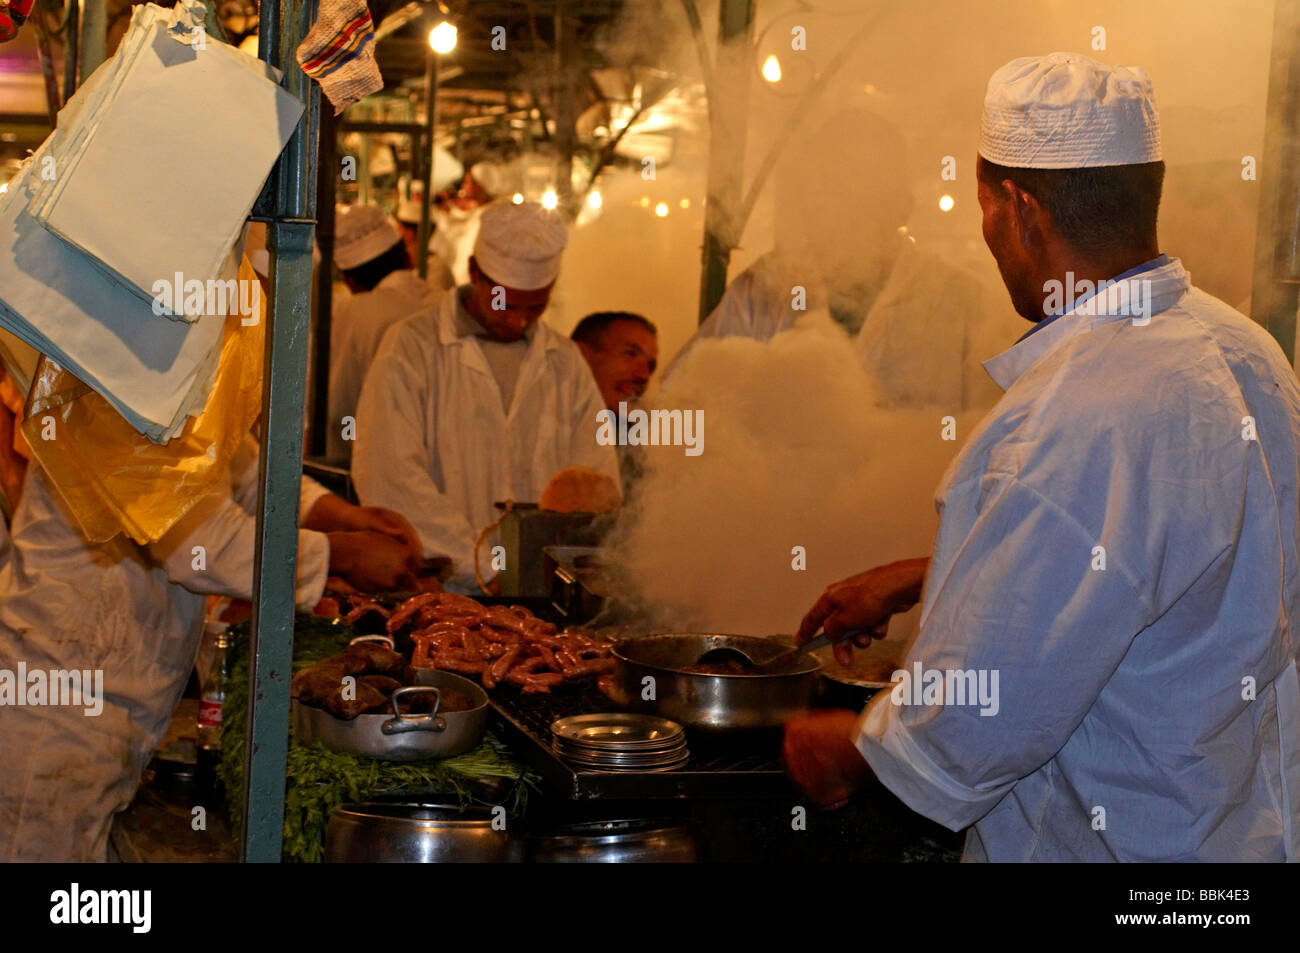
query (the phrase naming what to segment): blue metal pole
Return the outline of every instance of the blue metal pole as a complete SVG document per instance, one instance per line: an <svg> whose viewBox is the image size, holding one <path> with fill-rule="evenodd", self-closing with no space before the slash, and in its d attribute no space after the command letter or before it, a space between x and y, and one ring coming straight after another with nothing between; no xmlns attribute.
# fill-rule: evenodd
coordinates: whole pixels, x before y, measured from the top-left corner
<svg viewBox="0 0 1300 953"><path fill-rule="evenodd" d="M261 57L284 72L284 86L306 104L304 115L274 169L264 199L269 200L270 297L265 352L260 467L246 759L243 796L244 816L242 857L247 862L277 862L281 859L296 577L298 522L311 287L319 91L298 67L293 54L314 18L314 0L266 0L262 7Z"/></svg>

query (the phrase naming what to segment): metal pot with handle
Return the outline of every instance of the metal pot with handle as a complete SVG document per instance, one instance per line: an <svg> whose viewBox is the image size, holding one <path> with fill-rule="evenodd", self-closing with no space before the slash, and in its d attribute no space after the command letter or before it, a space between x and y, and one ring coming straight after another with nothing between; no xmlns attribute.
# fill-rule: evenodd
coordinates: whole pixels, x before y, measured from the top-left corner
<svg viewBox="0 0 1300 953"><path fill-rule="evenodd" d="M530 862L547 863L694 863L697 859L697 846L685 824L669 820L639 819L635 820L600 820L571 824L547 834L530 838L528 856Z"/></svg>
<svg viewBox="0 0 1300 953"><path fill-rule="evenodd" d="M341 805L332 813L326 829L325 861L337 863L442 863L475 862L497 863L520 862L522 853L520 845L500 823L493 811L486 808L463 808L449 804L367 802Z"/></svg>
<svg viewBox="0 0 1300 953"><path fill-rule="evenodd" d="M433 670L420 670L417 679L420 684L395 690L390 701L391 713L362 714L351 720L337 718L329 712L293 701L292 712L296 737L303 743L319 741L332 750L383 760L404 762L451 757L477 747L486 731L488 704L486 692L474 682L452 673ZM398 702L420 694L433 694L433 711L426 714L402 714ZM454 690L470 697L473 706L468 711L440 712L443 690Z"/></svg>
<svg viewBox="0 0 1300 953"><path fill-rule="evenodd" d="M787 672L755 674L707 674L689 671L706 652L720 648L737 648L759 663L788 651L790 646L772 639L735 635L684 633L649 635L619 641L613 653L616 665L610 698L637 711L656 714L700 731L713 732L777 728L794 715L813 706L821 664L809 655L796 659Z"/></svg>

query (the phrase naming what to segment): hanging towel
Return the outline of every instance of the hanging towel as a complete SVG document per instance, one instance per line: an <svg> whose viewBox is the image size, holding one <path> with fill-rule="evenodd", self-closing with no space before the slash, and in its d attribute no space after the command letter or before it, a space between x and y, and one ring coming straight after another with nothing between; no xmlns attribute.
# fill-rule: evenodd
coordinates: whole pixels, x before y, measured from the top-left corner
<svg viewBox="0 0 1300 953"><path fill-rule="evenodd" d="M334 106L336 115L353 103L384 87L383 80L375 60L373 44L374 34L373 24L364 0L322 0L317 20L296 51L297 60L306 74L319 82L323 92Z"/></svg>

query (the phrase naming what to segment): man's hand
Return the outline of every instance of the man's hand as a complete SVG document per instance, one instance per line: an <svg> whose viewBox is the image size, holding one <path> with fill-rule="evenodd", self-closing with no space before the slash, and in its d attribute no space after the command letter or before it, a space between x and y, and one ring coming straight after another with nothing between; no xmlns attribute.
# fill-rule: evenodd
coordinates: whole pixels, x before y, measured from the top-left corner
<svg viewBox="0 0 1300 953"><path fill-rule="evenodd" d="M329 576L326 581L324 592L340 595L353 595L358 594L358 590L340 576Z"/></svg>
<svg viewBox="0 0 1300 953"><path fill-rule="evenodd" d="M820 808L827 810L843 806L853 794L872 781L875 776L853 743L853 737L858 715L850 710L836 709L810 712L793 718L785 725L783 756L787 772L796 785Z"/></svg>
<svg viewBox="0 0 1300 953"><path fill-rule="evenodd" d="M370 531L337 531L328 533L330 544L330 574L342 576L349 584L366 593L413 589L420 560L406 545L390 536Z"/></svg>
<svg viewBox="0 0 1300 953"><path fill-rule="evenodd" d="M804 617L797 635L799 644L809 641L821 627L836 643L834 649L835 657L841 664L848 665L852 663L852 646L867 647L873 638L884 638L891 615L909 610L919 600L930 558L926 557L887 564L830 585Z"/></svg>
<svg viewBox="0 0 1300 953"><path fill-rule="evenodd" d="M337 533L365 533L382 535L397 543L405 549L413 560L420 561L423 554L420 540L417 532L405 518L396 512L380 507L357 507L332 494L320 497L303 521L304 528L327 533L332 536Z"/></svg>
<svg viewBox="0 0 1300 953"><path fill-rule="evenodd" d="M406 518L397 512L381 507L353 507L355 516L349 528L355 530L367 530L387 535L405 544L418 555L422 555L422 547L418 533Z"/></svg>
<svg viewBox="0 0 1300 953"><path fill-rule="evenodd" d="M334 494L326 494L318 499L302 522L303 528L324 532L347 531L369 531L391 536L416 551L420 552L420 540L417 532L405 518L396 512L380 507L363 507L350 504Z"/></svg>

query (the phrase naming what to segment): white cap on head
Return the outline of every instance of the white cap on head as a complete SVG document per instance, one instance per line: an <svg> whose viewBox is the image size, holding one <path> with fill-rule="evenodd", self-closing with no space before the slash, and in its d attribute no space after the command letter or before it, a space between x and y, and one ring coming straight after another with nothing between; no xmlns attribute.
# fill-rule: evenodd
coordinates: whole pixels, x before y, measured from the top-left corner
<svg viewBox="0 0 1300 953"><path fill-rule="evenodd" d="M1017 58L995 72L988 83L981 126L979 152L987 161L1013 168L1062 169L1113 166L1154 162L1162 159L1159 119L1151 81L1142 67L1112 67L1074 53L1054 53L1046 56Z"/></svg>
<svg viewBox="0 0 1300 953"><path fill-rule="evenodd" d="M399 200L395 215L398 222L402 224L418 226L421 218L421 202L417 199L404 198Z"/></svg>
<svg viewBox="0 0 1300 953"><path fill-rule="evenodd" d="M568 233L560 215L535 202L526 202L516 205L504 198L485 206L482 211L473 256L479 267L489 279L511 289L532 290L543 288L553 283L558 275L563 251L567 243Z"/></svg>
<svg viewBox="0 0 1300 953"><path fill-rule="evenodd" d="M399 184L398 195L399 200L395 212L395 219L402 224L419 226L423 201L423 181L413 181L404 187Z"/></svg>
<svg viewBox="0 0 1300 953"><path fill-rule="evenodd" d="M477 184L486 192L494 198L503 194L506 188L504 171L495 163L484 160L471 166L469 173Z"/></svg>
<svg viewBox="0 0 1300 953"><path fill-rule="evenodd" d="M333 255L335 264L342 270L350 270L376 258L402 240L400 234L382 209L373 205L339 207L336 212L335 246Z"/></svg>

